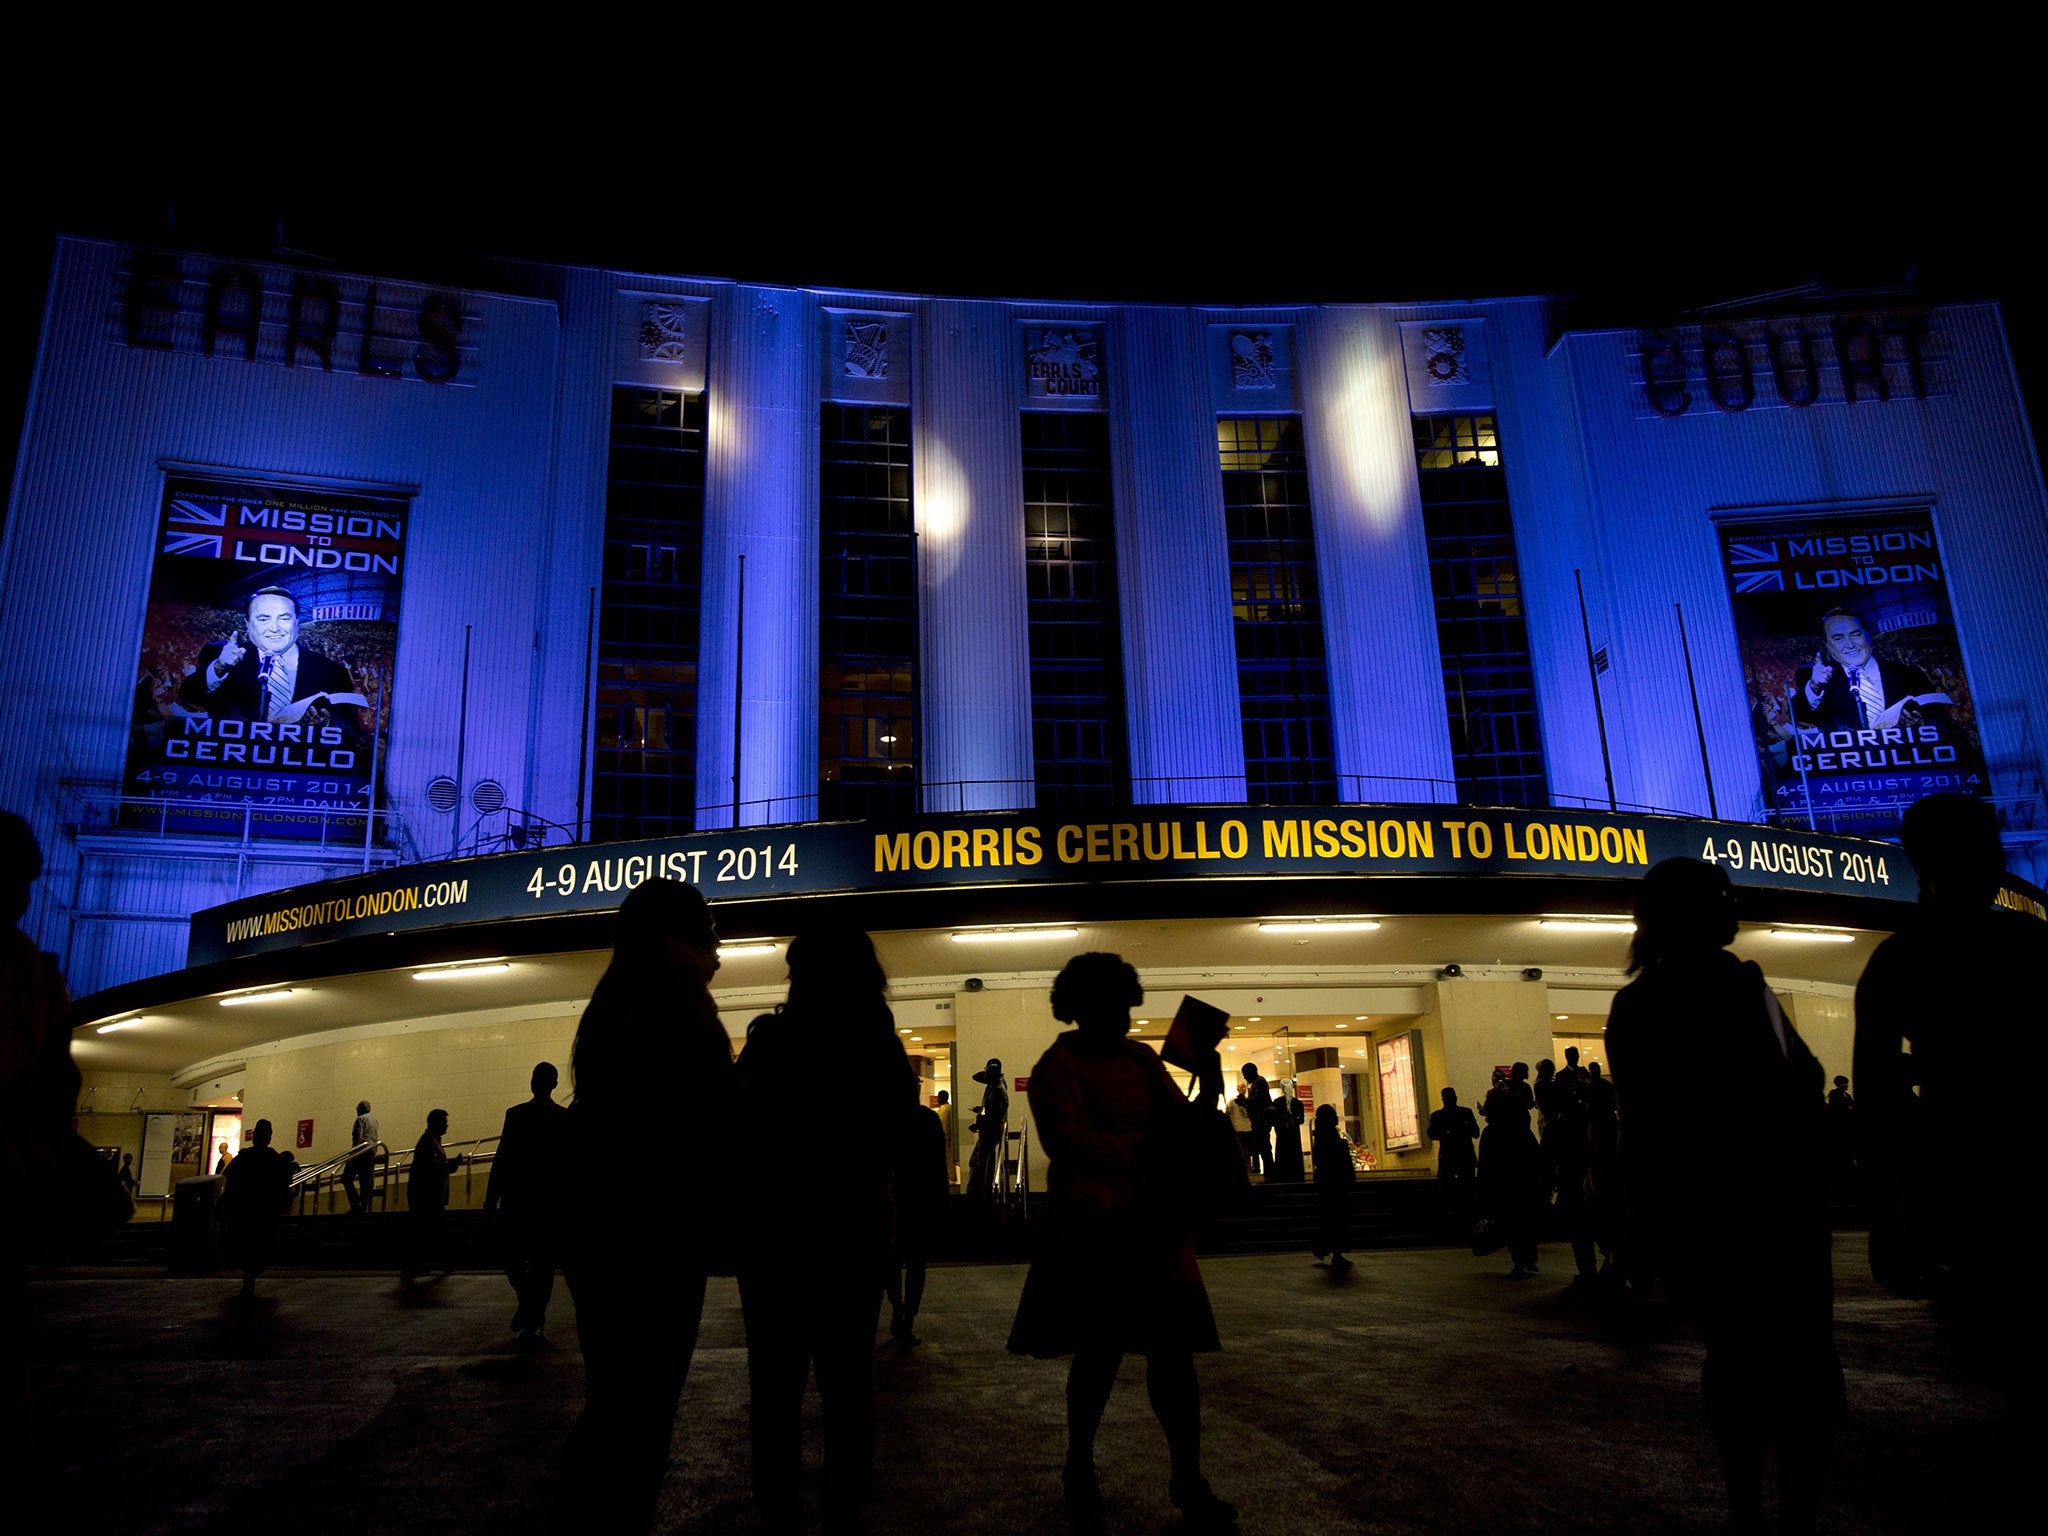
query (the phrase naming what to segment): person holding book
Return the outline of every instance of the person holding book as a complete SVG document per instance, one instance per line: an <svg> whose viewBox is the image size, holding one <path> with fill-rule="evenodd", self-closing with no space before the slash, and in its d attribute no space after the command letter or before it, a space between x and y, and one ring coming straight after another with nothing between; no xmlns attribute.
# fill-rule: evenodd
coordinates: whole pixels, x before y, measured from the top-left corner
<svg viewBox="0 0 2048 1536"><path fill-rule="evenodd" d="M1189 1102L1152 1049L1129 1038L1130 1012L1144 997L1135 969L1114 954L1088 953L1070 959L1051 989L1052 1013L1077 1027L1058 1037L1033 1068L1026 1091L1049 1160L1047 1230L1030 1269L1008 1344L1010 1352L1042 1358L1073 1356L1067 1380L1068 1440L1062 1481L1068 1511L1076 1530L1100 1529L1103 1503L1094 1462L1095 1437L1125 1353L1146 1356L1148 1396L1167 1438L1171 1467L1169 1493L1188 1531L1232 1529L1237 1511L1214 1493L1200 1469L1200 1397L1192 1355L1221 1349L1213 1314L1193 1251L1186 1190L1192 1119L1215 1111ZM1219 1080L1211 1041L1196 1064L1197 1079Z"/></svg>

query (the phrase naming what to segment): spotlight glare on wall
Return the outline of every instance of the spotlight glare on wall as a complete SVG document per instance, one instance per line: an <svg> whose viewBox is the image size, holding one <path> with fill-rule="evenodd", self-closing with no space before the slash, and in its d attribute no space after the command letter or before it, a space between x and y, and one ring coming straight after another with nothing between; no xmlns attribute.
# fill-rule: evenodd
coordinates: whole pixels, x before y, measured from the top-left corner
<svg viewBox="0 0 2048 1536"><path fill-rule="evenodd" d="M966 930L952 932L950 937L953 942L1000 941L1042 939L1064 939L1078 937L1078 930L1073 927L1051 927L1047 928Z"/></svg>
<svg viewBox="0 0 2048 1536"><path fill-rule="evenodd" d="M1855 935L1843 932L1818 930L1782 929L1774 928L1770 930L1771 937L1826 942L1846 943L1854 941Z"/></svg>
<svg viewBox="0 0 2048 1536"><path fill-rule="evenodd" d="M221 1006L237 1006L285 999L295 995L295 989L288 987L245 993L224 997L218 1000Z"/></svg>
<svg viewBox="0 0 2048 1536"><path fill-rule="evenodd" d="M103 1034L133 1028L143 1022L139 1016L134 1018L112 1022L99 1026L96 1033Z"/></svg>
<svg viewBox="0 0 2048 1536"><path fill-rule="evenodd" d="M511 970L511 964L501 961L437 967L412 973L412 980L421 981L505 973Z"/></svg>

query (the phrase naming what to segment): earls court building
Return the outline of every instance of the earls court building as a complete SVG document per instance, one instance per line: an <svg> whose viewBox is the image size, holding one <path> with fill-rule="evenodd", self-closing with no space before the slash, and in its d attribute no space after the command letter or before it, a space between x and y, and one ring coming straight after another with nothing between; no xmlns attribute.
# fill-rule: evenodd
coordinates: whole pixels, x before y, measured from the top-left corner
<svg viewBox="0 0 2048 1536"><path fill-rule="evenodd" d="M702 883L733 945L717 985L732 1029L779 996L781 946L804 912L832 908L877 931L910 1050L957 1099L989 1056L1021 1076L1050 1036L1049 978L1076 948L1116 948L1142 969L1156 1036L1182 990L1233 1014L1232 1056L1341 1105L1378 1169L1427 1168L1414 1123L1446 1082L1474 1100L1493 1065L1597 1043L1626 949L1627 882L1660 856L1712 854L1743 888L1743 951L1762 961L1831 1071L1846 1070L1853 979L1914 888L1887 835L1903 802L1936 788L1983 794L1999 807L2020 906L2040 902L2048 501L1995 304L1821 304L1662 329L1570 331L1552 298L1243 309L953 299L527 265L463 289L62 238L0 555L0 636L14 676L0 798L34 823L50 861L27 923L85 996L76 1048L89 1085L81 1127L167 1180L246 1111L303 1130L302 1160L341 1151L358 1097L404 1134L438 1103L463 1135L488 1134L538 1058L563 1060L624 890L655 873ZM301 649L345 668L354 702L230 712L194 683L266 586L291 595ZM1879 693L1856 693L1821 631L1839 609L1863 634ZM681 1101L688 1085L650 1084L649 1113Z"/></svg>

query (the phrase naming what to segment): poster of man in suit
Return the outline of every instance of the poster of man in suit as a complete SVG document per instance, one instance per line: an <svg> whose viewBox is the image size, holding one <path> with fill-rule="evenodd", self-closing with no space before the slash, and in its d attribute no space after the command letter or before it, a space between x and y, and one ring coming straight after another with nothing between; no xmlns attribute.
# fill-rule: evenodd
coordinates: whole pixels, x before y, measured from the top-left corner
<svg viewBox="0 0 2048 1536"><path fill-rule="evenodd" d="M1722 524L1721 538L1767 802L1782 819L1847 833L1891 837L1907 804L1930 792L1990 793L1972 691L1966 677L1931 510L1817 514Z"/></svg>
<svg viewBox="0 0 2048 1536"><path fill-rule="evenodd" d="M246 810L262 835L334 839L362 837L365 813L380 801L382 746L388 743L389 697L410 505L404 498L173 477L166 482L133 702L124 791L124 821L167 831L240 833Z"/></svg>

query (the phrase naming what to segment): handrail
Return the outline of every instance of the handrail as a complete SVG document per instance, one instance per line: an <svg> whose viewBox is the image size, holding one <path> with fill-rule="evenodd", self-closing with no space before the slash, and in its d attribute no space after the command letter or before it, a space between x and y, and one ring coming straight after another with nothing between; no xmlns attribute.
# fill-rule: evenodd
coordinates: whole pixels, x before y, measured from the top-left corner
<svg viewBox="0 0 2048 1536"><path fill-rule="evenodd" d="M288 1190L296 1190L308 1184L316 1184L321 1177L357 1159L362 1154L363 1146L368 1145L373 1151L389 1151L383 1142L377 1141L369 1144L356 1144L347 1151L320 1164L309 1167L301 1166L288 1183Z"/></svg>

